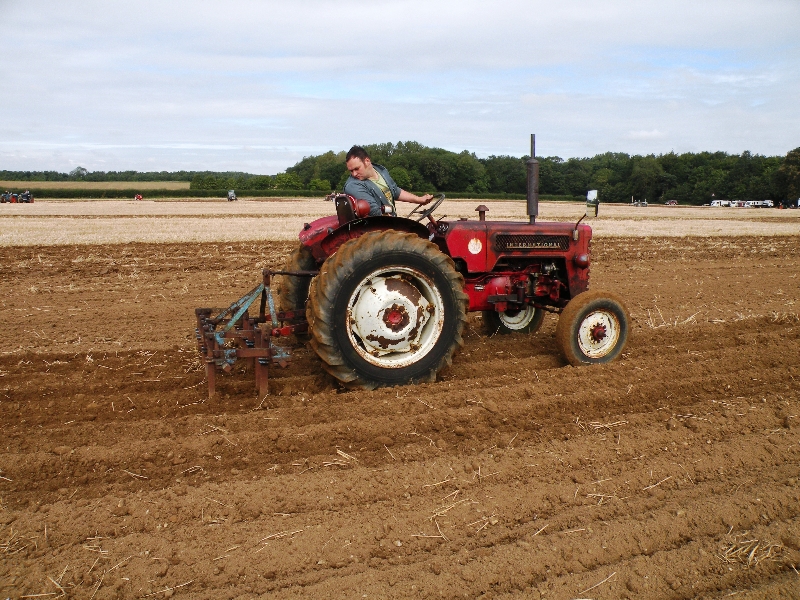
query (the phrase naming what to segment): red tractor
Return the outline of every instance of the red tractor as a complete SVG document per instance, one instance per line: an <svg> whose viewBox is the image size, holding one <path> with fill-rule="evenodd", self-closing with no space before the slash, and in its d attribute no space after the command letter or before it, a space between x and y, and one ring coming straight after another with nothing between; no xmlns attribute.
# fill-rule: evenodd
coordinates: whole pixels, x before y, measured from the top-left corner
<svg viewBox="0 0 800 600"><path fill-rule="evenodd" d="M485 206L478 206L479 219L437 219L433 214L445 198L442 194L428 207L418 207L407 217L369 216L369 203L343 194L332 194L337 214L306 224L299 235L300 243L283 271L264 271L264 283L215 317L212 309L196 309L198 347L207 365L209 392L213 395L216 368L229 370L237 358L253 359L257 386L263 396L267 391L267 369L270 364L287 365L289 350L272 344L271 338L292 334L309 340L326 370L346 387L369 388L435 381L438 372L451 364L453 353L463 345L462 332L469 312L480 311L490 334L532 334L540 328L546 311L560 314L555 337L566 360L573 365L608 363L621 354L629 334L629 316L623 303L615 294L589 290L591 228L587 224L538 221L538 160L528 160L528 222L487 222ZM271 291L271 276L282 274L277 306ZM597 215L596 193L589 192L586 215ZM261 296L260 315L251 317L247 308Z"/></svg>

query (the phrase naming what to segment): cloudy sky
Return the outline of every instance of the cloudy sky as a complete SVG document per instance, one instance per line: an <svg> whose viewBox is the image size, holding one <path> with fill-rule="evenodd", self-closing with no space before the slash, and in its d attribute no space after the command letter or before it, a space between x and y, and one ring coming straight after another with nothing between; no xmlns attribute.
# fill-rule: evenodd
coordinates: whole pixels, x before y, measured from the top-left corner
<svg viewBox="0 0 800 600"><path fill-rule="evenodd" d="M0 82L0 169L69 171L79 165L92 170L233 170L274 175L306 155L367 143L406 140L480 155L528 153L529 133L537 133L537 155L572 157L614 151L634 154L715 150L781 155L800 145L800 0L647 1L425 0L164 1L115 2L0 0Z"/></svg>

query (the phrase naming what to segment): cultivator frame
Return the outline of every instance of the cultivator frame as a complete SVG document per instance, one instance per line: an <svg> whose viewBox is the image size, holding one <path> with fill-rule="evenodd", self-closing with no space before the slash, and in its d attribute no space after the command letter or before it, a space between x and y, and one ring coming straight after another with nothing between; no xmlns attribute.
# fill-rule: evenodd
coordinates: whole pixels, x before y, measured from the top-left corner
<svg viewBox="0 0 800 600"><path fill-rule="evenodd" d="M217 368L228 373L239 358L250 360L254 370L256 389L261 400L268 394L269 370L270 364L285 367L291 362L291 349L274 345L271 339L309 331L304 311L277 311L270 283L273 275L289 275L298 277L315 277L318 271L275 271L264 268L262 283L224 309L206 308L195 308L197 322L196 335L198 350L206 366L206 376L208 384L209 398L214 398ZM259 316L250 316L249 309L260 298Z"/></svg>

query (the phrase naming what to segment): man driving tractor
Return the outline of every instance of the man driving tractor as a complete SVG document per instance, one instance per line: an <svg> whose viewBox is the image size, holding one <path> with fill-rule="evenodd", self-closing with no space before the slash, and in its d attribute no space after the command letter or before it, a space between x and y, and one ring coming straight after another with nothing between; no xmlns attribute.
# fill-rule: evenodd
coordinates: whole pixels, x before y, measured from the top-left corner
<svg viewBox="0 0 800 600"><path fill-rule="evenodd" d="M346 155L346 165L350 175L345 184L343 192L355 198L366 200L371 206L369 216L379 216L383 214L390 214L397 217L395 204L396 200L423 205L429 203L434 196L430 194L418 196L400 188L394 181L385 167L372 163L371 159L365 149L359 146L353 146Z"/></svg>

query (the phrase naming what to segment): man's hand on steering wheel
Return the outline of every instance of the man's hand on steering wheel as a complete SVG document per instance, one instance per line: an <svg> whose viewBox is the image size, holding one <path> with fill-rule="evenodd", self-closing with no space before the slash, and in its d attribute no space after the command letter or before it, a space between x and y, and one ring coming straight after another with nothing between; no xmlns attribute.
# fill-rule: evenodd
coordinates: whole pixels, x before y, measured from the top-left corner
<svg viewBox="0 0 800 600"><path fill-rule="evenodd" d="M442 193L435 197L432 194L426 194L420 197L424 199L424 201L418 205L408 214L407 218L415 218L418 222L431 215L445 199L445 195ZM435 198L435 200L431 206L423 210L422 206L426 205L432 201Z"/></svg>

